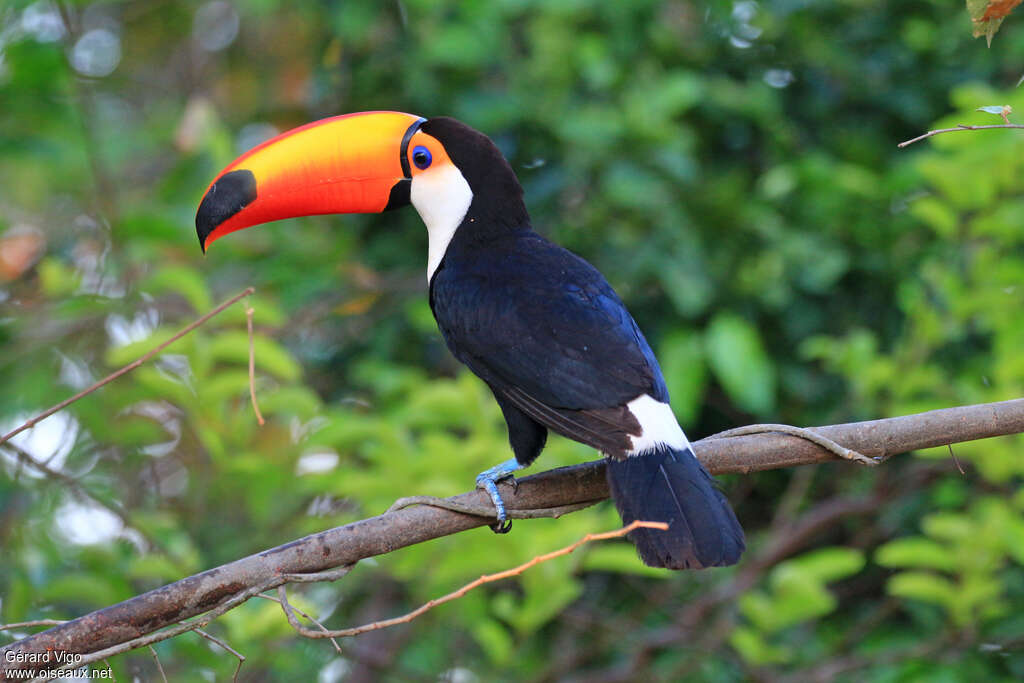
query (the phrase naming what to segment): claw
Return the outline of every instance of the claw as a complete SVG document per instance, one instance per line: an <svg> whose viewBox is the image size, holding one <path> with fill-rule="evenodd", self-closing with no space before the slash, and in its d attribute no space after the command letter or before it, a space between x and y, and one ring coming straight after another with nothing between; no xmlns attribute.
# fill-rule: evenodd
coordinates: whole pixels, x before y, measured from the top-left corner
<svg viewBox="0 0 1024 683"><path fill-rule="evenodd" d="M497 482L510 478L515 490L519 487L512 474L523 467L513 458L481 473L476 479L476 486L486 491L490 497L495 508L496 523L490 526L494 532L501 534L508 533L511 528L511 521L507 517L505 506L497 487Z"/></svg>

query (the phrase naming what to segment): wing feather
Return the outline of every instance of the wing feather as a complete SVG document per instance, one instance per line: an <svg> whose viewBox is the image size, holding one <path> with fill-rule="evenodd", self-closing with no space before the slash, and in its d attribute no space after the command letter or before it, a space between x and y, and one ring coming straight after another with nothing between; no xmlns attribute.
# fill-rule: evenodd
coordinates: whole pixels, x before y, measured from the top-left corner
<svg viewBox="0 0 1024 683"><path fill-rule="evenodd" d="M586 261L528 231L501 248L478 250L472 259L460 259L456 265L443 262L431 284L431 304L447 344L454 354L492 387L534 420L561 434L579 440L615 457L631 449L630 436L640 435L640 425L625 404L644 393L667 402L667 391L654 355L623 303L600 273Z"/></svg>

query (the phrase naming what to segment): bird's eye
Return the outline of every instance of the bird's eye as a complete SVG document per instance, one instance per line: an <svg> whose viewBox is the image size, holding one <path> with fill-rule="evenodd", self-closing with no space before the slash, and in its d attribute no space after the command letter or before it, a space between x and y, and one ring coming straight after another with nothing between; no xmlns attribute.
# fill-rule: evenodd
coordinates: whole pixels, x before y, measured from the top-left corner
<svg viewBox="0 0 1024 683"><path fill-rule="evenodd" d="M417 168L422 169L429 167L432 161L432 156L429 150L423 146L416 146L413 151L412 159Z"/></svg>

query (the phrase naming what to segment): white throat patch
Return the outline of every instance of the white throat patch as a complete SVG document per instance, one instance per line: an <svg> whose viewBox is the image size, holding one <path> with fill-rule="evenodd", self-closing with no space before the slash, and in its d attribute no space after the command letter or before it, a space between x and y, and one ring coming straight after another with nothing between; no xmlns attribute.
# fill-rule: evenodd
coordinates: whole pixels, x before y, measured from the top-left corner
<svg viewBox="0 0 1024 683"><path fill-rule="evenodd" d="M472 202L473 194L468 183L457 167L449 163L416 175L412 180L410 190L410 200L428 229L428 252L427 279L428 285L439 265L456 230L465 216Z"/></svg>

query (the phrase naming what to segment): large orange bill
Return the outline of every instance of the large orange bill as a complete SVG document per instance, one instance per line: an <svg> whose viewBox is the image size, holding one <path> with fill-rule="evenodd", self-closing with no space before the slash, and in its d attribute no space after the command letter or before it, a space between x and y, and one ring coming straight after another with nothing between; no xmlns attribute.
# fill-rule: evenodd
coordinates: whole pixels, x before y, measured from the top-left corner
<svg viewBox="0 0 1024 683"><path fill-rule="evenodd" d="M365 112L324 119L286 132L254 148L234 161L211 183L200 204L196 217L197 233L203 250L222 235L254 225L297 216L340 213L374 213L408 204L410 177L405 147L424 119L413 115L396 112Z"/></svg>

